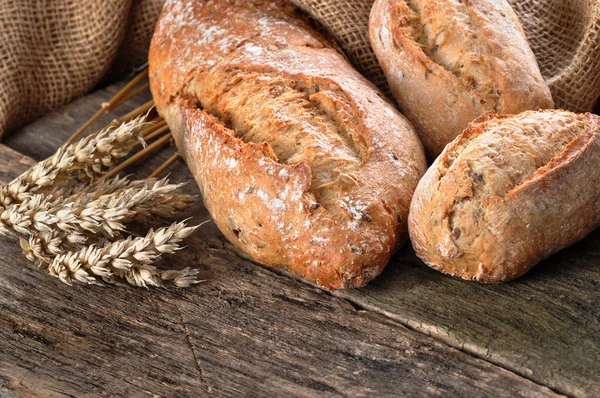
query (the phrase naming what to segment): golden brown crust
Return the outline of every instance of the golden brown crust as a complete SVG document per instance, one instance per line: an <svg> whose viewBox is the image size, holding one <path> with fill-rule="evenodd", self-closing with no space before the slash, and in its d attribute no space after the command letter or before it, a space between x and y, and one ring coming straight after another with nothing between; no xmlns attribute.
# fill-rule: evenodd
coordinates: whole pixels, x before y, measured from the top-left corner
<svg viewBox="0 0 600 398"><path fill-rule="evenodd" d="M157 108L172 129L178 146L198 182L207 208L226 237L261 263L286 268L330 289L362 286L381 272L391 255L407 236L407 216L411 196L426 166L422 147L410 124L320 36L314 32L281 1L235 0L229 1L168 1L157 26L150 53L150 71L151 87Z"/></svg>
<svg viewBox="0 0 600 398"><path fill-rule="evenodd" d="M499 282L512 279L522 275L544 258L576 242L600 225L600 143L600 117L590 114L576 114L561 110L549 111L529 111L513 116L495 116L488 114L473 122L458 138L448 145L420 182L412 201L409 218L410 236L417 255L430 266L448 274L484 282Z"/></svg>
<svg viewBox="0 0 600 398"><path fill-rule="evenodd" d="M513 10L505 0L473 0L466 2L447 0L376 0L370 18L370 39L375 52L381 64L394 94L403 112L414 124L428 154L434 158L477 116L490 111L503 114L514 114L527 110L552 108L553 104L550 92L542 77L535 59Z"/></svg>

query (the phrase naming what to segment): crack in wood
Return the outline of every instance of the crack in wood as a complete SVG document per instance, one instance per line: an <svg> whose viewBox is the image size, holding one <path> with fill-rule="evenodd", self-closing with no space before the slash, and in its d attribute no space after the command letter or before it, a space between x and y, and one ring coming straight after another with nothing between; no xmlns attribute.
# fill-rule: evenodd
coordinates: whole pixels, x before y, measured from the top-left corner
<svg viewBox="0 0 600 398"><path fill-rule="evenodd" d="M425 327L421 322L421 327L417 327L402 319L376 307L369 307L358 301L335 292L320 288L313 283L299 276L281 268L275 268L263 265L254 261L250 258L243 255L234 247L229 253L233 254L242 261L249 262L257 266L261 269L279 276L291 278L303 284L312 288L318 289L331 296L343 301L350 306L356 311L364 311L378 314L393 322L403 326L412 331L428 336L445 345L470 355L518 376L522 377L541 387L545 387L562 396L574 398L574 396L545 384L542 384L528 376L525 372L520 372L516 369L498 362L493 361L488 358L478 350L474 348L465 347L465 342L459 342L459 344L455 344L449 339L445 339L438 333L431 333L435 326ZM484 347L489 353L489 347ZM224 241L224 247L228 242Z"/></svg>
<svg viewBox="0 0 600 398"><path fill-rule="evenodd" d="M436 327L426 327L422 324L421 328L416 327L394 315L388 312L375 307L371 307L347 297L341 296L334 292L324 291L334 297L348 302L355 308L381 315L395 323L399 324L412 331L428 336L441 343L449 347L456 349L504 370L513 374L521 377L541 387L547 388L558 395L571 398L575 398L575 396L566 393L550 386L546 384L542 384L533 379L523 372L521 372L516 369L485 357L480 351L472 348L465 347L465 342L462 342L458 345L452 343L449 339L445 339L439 334L430 332ZM429 329L429 333L425 332ZM489 352L489 348L485 347Z"/></svg>
<svg viewBox="0 0 600 398"><path fill-rule="evenodd" d="M201 362L198 357L195 349L192 343L190 338L190 334L187 327L181 311L179 307L175 301L173 304L180 318L185 340L191 351L194 362L198 371L199 376L200 380L204 385L208 396L212 395L212 389L205 377Z"/></svg>

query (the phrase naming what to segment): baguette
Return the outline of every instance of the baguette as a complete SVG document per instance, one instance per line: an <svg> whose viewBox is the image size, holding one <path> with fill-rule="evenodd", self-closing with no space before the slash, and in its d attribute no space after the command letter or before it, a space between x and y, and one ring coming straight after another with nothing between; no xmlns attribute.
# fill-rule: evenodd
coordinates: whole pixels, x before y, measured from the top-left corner
<svg viewBox="0 0 600 398"><path fill-rule="evenodd" d="M480 115L491 111L502 114L516 114L526 110L554 107L550 92L543 79L516 15L506 0L473 0L461 2L453 0L376 0L370 17L369 32L372 46L403 113L414 124L428 155L434 159L445 146L463 131L470 122Z"/></svg>
<svg viewBox="0 0 600 398"><path fill-rule="evenodd" d="M576 114L561 110L549 111L529 111L513 116L484 115L475 121L455 140L447 147L421 180L411 203L409 222L410 235L416 254L429 266L448 274L482 282L501 282L516 278L550 255L578 241L600 225L600 117L592 114Z"/></svg>
<svg viewBox="0 0 600 398"><path fill-rule="evenodd" d="M150 52L150 82L157 109L171 128L177 145L198 183L208 210L225 237L260 263L288 269L330 289L362 286L381 272L391 255L407 237L408 207L415 188L426 167L423 149L410 123L323 38L282 1L234 0L230 1L168 1L157 24Z"/></svg>

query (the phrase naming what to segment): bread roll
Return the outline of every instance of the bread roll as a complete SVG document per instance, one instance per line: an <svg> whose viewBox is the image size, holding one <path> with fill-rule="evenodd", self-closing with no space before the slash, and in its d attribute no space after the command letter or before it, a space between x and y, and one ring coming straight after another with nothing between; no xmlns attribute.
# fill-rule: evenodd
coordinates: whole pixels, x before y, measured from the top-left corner
<svg viewBox="0 0 600 398"><path fill-rule="evenodd" d="M553 107L551 94L543 79L516 15L506 0L375 0L370 19L370 40L401 110L415 126L429 156L435 158L443 148L466 128L467 124L481 114L491 111L503 114L515 114L528 110Z"/></svg>
<svg viewBox="0 0 600 398"><path fill-rule="evenodd" d="M150 50L150 82L157 109L172 129L177 145L198 183L207 208L225 236L260 263L288 269L330 289L362 286L381 272L391 255L407 237L408 206L415 188L426 167L423 149L412 127L325 39L315 32L284 1L235 0L231 1L168 1L159 20Z"/></svg>
<svg viewBox="0 0 600 398"><path fill-rule="evenodd" d="M417 255L430 266L447 274L484 282L498 282L510 280L523 274L543 259L583 238L600 224L600 117L592 114L576 114L560 110L556 111L528 111L515 116L501 116L485 115L473 122L458 138L448 145L420 182L411 204L409 219L410 236Z"/></svg>

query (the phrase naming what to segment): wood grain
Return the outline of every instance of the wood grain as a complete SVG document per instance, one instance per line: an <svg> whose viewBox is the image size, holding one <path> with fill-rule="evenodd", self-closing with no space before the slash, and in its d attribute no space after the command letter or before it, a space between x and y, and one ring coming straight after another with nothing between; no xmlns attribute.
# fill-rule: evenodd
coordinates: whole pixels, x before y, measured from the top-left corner
<svg viewBox="0 0 600 398"><path fill-rule="evenodd" d="M501 285L484 285L452 279L426 267L409 248L402 249L394 258L380 277L363 289L337 292L337 296L353 303L356 307L375 312L451 346L517 373L542 385L546 385L559 392L574 396L595 396L600 386L600 233L597 231L578 244L555 255L519 280ZM98 92L47 116L6 140L7 144L37 159L49 156L81 123L118 90L119 84ZM207 233L202 235L215 249L222 250L221 260L231 257L253 271L257 266L240 259L246 257L232 248L211 223ZM222 317L223 313L204 324L203 316L213 316L212 311L200 310L201 317L191 318L187 309L182 307L181 312L187 322L195 323L187 330L191 342L198 343L203 333ZM171 148L130 169L145 176L170 156L175 149ZM146 94L101 121L97 127L145 102L150 97ZM180 162L169 170L174 181L184 181L192 179L184 165ZM208 218L206 210L199 205L182 216L194 216L197 223ZM248 373L245 383L249 386L256 381L256 373ZM287 287L292 277L276 277L276 281ZM202 254L197 254L196 263L207 262ZM186 188L197 193L194 182ZM258 309L253 315L266 319ZM262 302L263 296L254 292L255 298ZM222 377L227 378L227 372L219 368ZM208 305L198 298L197 306ZM208 377L215 382L223 381L218 377ZM310 326L311 319L307 314L305 322ZM280 320L274 319L272 324L279 325ZM217 335L212 340L221 344ZM282 271L273 271L281 275L288 275Z"/></svg>
<svg viewBox="0 0 600 398"><path fill-rule="evenodd" d="M276 274L238 256L212 224L200 230L188 243L188 249L165 260L176 266L197 265L206 282L187 290L148 289L124 287L68 286L32 268L22 256L16 243L6 238L0 238L0 392L4 396L38 397L89 396L265 396L277 395L296 396L481 396L522 397L557 396L552 391L503 369L459 351L374 312L355 309L349 302L297 281ZM0 145L0 160L4 166L0 182L6 182L24 170L31 161ZM207 217L199 202L194 212ZM180 165L178 174L186 169Z"/></svg>
<svg viewBox="0 0 600 398"><path fill-rule="evenodd" d="M32 159L0 143L0 182L6 182L12 180L17 175L25 171L35 163Z"/></svg>
<svg viewBox="0 0 600 398"><path fill-rule="evenodd" d="M415 330L425 333L464 351L485 359L568 395L593 397L600 389L600 293L600 231L596 231L578 244L550 258L519 280L499 285L485 285L450 278L428 268L417 259L409 247L395 256L382 275L363 289L334 293L363 307L386 315Z"/></svg>

